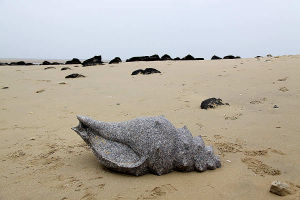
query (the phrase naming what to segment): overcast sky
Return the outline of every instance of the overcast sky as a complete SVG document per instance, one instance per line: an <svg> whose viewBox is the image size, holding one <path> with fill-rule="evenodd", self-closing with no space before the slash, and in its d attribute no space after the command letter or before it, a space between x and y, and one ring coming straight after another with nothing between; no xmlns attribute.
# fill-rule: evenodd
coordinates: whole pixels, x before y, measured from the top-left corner
<svg viewBox="0 0 300 200"><path fill-rule="evenodd" d="M86 58L101 54L105 60L118 56L123 59L135 56L167 53L173 57L177 56L182 57L189 53L196 57L210 58L214 54L221 56L232 54L244 57L251 57L270 53L274 55L300 54L300 0L155 0L0 0L0 58L60 58L67 59L75 57Z"/></svg>

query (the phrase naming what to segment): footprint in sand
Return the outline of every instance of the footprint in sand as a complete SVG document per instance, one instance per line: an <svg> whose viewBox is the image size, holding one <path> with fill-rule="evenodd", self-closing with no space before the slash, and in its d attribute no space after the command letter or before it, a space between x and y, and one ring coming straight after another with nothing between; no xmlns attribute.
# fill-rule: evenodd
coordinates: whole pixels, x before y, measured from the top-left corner
<svg viewBox="0 0 300 200"><path fill-rule="evenodd" d="M250 104L261 104L266 101L267 101L267 98L263 97L265 98L262 98L250 101Z"/></svg>
<svg viewBox="0 0 300 200"><path fill-rule="evenodd" d="M248 166L248 169L252 170L255 174L263 176L268 175L276 176L281 174L281 171L265 164L261 161L257 159L250 157L245 157L240 160Z"/></svg>
<svg viewBox="0 0 300 200"><path fill-rule="evenodd" d="M137 199L137 200L152 199L161 199L161 198L165 199L167 194L169 193L173 193L177 191L178 191L174 186L170 184L168 184L164 185L158 186L153 189L150 191L146 190L144 194L140 195Z"/></svg>
<svg viewBox="0 0 300 200"><path fill-rule="evenodd" d="M289 91L289 89L285 87L282 87L278 89L280 90L278 91L285 92Z"/></svg>
<svg viewBox="0 0 300 200"><path fill-rule="evenodd" d="M242 117L242 113L238 113L230 116L224 115L225 120L237 120L241 115Z"/></svg>
<svg viewBox="0 0 300 200"><path fill-rule="evenodd" d="M226 142L216 142L218 143L214 143L214 144L217 148L221 154L228 153L233 153L242 152L243 147L242 146L242 145L236 143Z"/></svg>
<svg viewBox="0 0 300 200"><path fill-rule="evenodd" d="M22 157L26 155L22 150L18 150L12 153L7 155L7 157L11 158L9 159L14 159Z"/></svg>

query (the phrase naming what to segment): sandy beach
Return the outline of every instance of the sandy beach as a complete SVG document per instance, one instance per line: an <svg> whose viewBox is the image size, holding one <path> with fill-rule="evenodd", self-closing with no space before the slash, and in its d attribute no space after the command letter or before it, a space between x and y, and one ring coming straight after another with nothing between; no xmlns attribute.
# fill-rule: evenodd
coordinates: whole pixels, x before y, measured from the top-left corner
<svg viewBox="0 0 300 200"><path fill-rule="evenodd" d="M1 137L0 148L0 200L71 199L139 199L171 199L175 200L188 199L241 199L245 200L256 199L300 199L300 125L299 121L300 111L300 55L239 59L229 60L177 61L137 62L82 67L78 65L68 65L72 70L59 70L65 65L57 65L52 69L44 70L45 66L0 66L0 133ZM101 166L92 152L79 136L70 129L78 124L77 115L85 115L97 120L113 122L124 121L143 116L156 116L163 115L178 128L186 125L194 136L201 135L207 145L212 145L216 153L221 156L222 168L201 173L195 172L184 173L174 172L160 176L149 174L139 177L130 176L110 171ZM280 180L291 184L295 190L294 194L283 197L276 196L268 191L273 180ZM221 106L215 109L205 110L200 109L201 101L211 97L220 98L231 106ZM130 76L132 71L152 67L163 73L159 74ZM86 78L65 79L70 73L81 73Z"/></svg>

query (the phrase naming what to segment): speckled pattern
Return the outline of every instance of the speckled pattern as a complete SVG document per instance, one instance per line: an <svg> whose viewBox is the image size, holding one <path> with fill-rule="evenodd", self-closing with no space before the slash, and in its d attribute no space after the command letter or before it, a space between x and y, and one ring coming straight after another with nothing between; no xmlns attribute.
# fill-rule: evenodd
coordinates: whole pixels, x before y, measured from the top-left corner
<svg viewBox="0 0 300 200"><path fill-rule="evenodd" d="M212 147L206 146L200 135L194 138L185 125L183 128L176 129L164 116L152 117L143 117L123 122L100 122L84 116L77 116L80 124L76 127L72 128L75 132L79 134L82 138L91 148L99 160L101 164L110 169L116 171L137 176L143 175L147 173L152 173L158 175L166 174L174 170L179 171L197 171L201 172L208 169L212 170L221 167L219 156L214 155Z"/></svg>

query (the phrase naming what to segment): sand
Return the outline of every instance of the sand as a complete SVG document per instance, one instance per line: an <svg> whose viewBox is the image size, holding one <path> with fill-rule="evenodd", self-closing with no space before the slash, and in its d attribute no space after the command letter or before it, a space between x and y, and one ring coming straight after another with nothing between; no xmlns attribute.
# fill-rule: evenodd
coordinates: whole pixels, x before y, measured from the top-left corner
<svg viewBox="0 0 300 200"><path fill-rule="evenodd" d="M61 71L59 65L54 69L43 70L45 66L0 66L0 73L0 183L0 199L20 199L24 200L45 199L210 199L299 199L300 181L300 103L300 55L267 58L205 61L178 61L125 63L82 68L70 66L71 70ZM177 127L187 126L194 135L202 135L206 143L212 145L222 161L222 168L213 171L184 173L174 172L162 176L148 175L137 177L116 173L103 168L79 136L69 128L77 125L76 114L84 115L103 121L121 121L143 116L151 116L164 115ZM270 186L273 180L285 181L293 184L298 192L292 195L281 198L269 192ZM200 104L204 99L217 96L230 105L210 110L200 110ZM130 76L134 69L153 67L163 72L160 74ZM72 73L84 74L86 78L64 79L65 76Z"/></svg>

